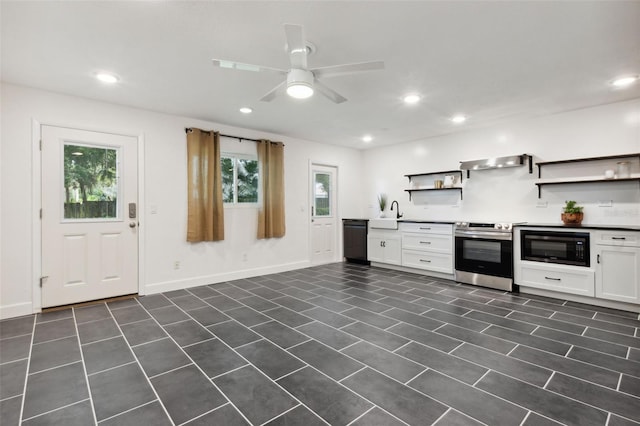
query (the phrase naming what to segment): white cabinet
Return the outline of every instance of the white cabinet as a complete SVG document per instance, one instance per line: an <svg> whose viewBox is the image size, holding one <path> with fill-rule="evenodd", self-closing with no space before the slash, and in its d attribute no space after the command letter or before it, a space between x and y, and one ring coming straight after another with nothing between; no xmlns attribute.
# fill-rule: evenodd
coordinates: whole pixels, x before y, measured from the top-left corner
<svg viewBox="0 0 640 426"><path fill-rule="evenodd" d="M408 267L448 274L453 274L453 224L425 223L417 223L409 222L400 224L400 230L402 233L402 265Z"/></svg>
<svg viewBox="0 0 640 426"><path fill-rule="evenodd" d="M397 265L401 265L402 261L401 257L402 253L401 248L401 238L399 232L395 230L385 230L369 228L367 251L368 249L368 260L372 262L377 262Z"/></svg>
<svg viewBox="0 0 640 426"><path fill-rule="evenodd" d="M640 232L612 231L597 231L595 249L596 255L596 284L595 289L596 297L636 304L640 303Z"/></svg>
<svg viewBox="0 0 640 426"><path fill-rule="evenodd" d="M516 283L522 286L536 288L586 296L594 297L594 271L590 268L533 262L522 261L519 264Z"/></svg>
<svg viewBox="0 0 640 426"><path fill-rule="evenodd" d="M525 227L516 227L514 234L514 283L524 288L532 288L590 297L595 297L595 256L591 253L590 267L522 260L522 247L521 230L535 230L553 232L559 232L558 228ZM592 246L595 232L583 229L580 232L589 232Z"/></svg>

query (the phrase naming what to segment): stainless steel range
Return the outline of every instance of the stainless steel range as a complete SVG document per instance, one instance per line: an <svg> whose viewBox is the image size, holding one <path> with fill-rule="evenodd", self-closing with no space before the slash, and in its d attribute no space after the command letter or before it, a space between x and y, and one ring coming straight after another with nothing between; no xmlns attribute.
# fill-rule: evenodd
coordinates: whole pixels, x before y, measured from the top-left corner
<svg viewBox="0 0 640 426"><path fill-rule="evenodd" d="M455 228L455 279L460 282L509 291L513 290L513 223L491 223L457 222Z"/></svg>

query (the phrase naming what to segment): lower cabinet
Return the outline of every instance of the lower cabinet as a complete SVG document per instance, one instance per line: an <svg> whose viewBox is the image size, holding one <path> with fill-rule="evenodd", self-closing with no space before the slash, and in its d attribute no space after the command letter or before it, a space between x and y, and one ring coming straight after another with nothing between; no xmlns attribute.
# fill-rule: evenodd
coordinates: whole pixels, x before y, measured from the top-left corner
<svg viewBox="0 0 640 426"><path fill-rule="evenodd" d="M411 250L402 250L402 265L404 266L449 274L453 273L452 266L452 254L445 254L434 252Z"/></svg>
<svg viewBox="0 0 640 426"><path fill-rule="evenodd" d="M374 231L370 230L369 232L367 250L368 248L368 261L398 265L402 264L401 238L397 231Z"/></svg>
<svg viewBox="0 0 640 426"><path fill-rule="evenodd" d="M623 233L599 232L595 247L596 255L596 276L595 295L600 298L638 304L640 303L640 243L638 239L639 233Z"/></svg>
<svg viewBox="0 0 640 426"><path fill-rule="evenodd" d="M574 266L570 266L523 261L520 264L517 273L517 284L528 287L536 288L593 297L595 295L594 288L594 277L595 273L593 269Z"/></svg>
<svg viewBox="0 0 640 426"><path fill-rule="evenodd" d="M453 274L453 224L431 223L403 223L399 226L402 233L402 265L408 267L447 274Z"/></svg>

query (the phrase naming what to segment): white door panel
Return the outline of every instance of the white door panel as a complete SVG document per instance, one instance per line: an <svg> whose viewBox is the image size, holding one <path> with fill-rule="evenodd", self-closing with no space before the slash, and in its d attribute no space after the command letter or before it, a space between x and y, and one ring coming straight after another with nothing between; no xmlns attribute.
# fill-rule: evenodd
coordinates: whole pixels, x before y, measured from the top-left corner
<svg viewBox="0 0 640 426"><path fill-rule="evenodd" d="M337 255L337 195L336 187L337 169L333 167L311 164L311 183L310 187L312 204L311 209L311 262L314 264L327 263L336 261Z"/></svg>
<svg viewBox="0 0 640 426"><path fill-rule="evenodd" d="M138 217L129 217L128 203L137 203L137 139L133 137L42 125L42 273L44 277L42 291L42 307L50 307L134 293L138 293Z"/></svg>

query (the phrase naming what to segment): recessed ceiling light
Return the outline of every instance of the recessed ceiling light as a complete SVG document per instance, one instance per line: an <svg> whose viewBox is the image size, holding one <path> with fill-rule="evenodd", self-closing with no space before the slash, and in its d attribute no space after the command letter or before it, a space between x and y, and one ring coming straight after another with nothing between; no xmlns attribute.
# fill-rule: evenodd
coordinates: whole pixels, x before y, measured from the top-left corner
<svg viewBox="0 0 640 426"><path fill-rule="evenodd" d="M239 110L240 112L244 114L249 114L253 112L252 108L248 107L241 107Z"/></svg>
<svg viewBox="0 0 640 426"><path fill-rule="evenodd" d="M373 139L371 135L366 135L362 137L362 140L366 143L370 143Z"/></svg>
<svg viewBox="0 0 640 426"><path fill-rule="evenodd" d="M621 88L626 87L638 81L639 77L638 75L635 75L631 76L627 76L618 78L611 81L611 85L612 85L617 88Z"/></svg>
<svg viewBox="0 0 640 426"><path fill-rule="evenodd" d="M456 115L451 118L451 120L452 122L458 124L462 123L466 121L467 117L463 115Z"/></svg>
<svg viewBox="0 0 640 426"><path fill-rule="evenodd" d="M96 74L96 78L100 81L104 83L113 84L118 82L119 78L113 74L104 72L101 72Z"/></svg>
<svg viewBox="0 0 640 426"><path fill-rule="evenodd" d="M421 98L419 95L415 94L408 94L410 95L406 95L403 99L406 104L415 104L419 102Z"/></svg>

